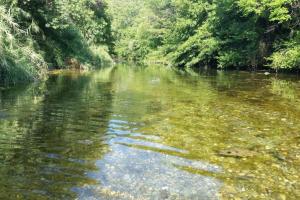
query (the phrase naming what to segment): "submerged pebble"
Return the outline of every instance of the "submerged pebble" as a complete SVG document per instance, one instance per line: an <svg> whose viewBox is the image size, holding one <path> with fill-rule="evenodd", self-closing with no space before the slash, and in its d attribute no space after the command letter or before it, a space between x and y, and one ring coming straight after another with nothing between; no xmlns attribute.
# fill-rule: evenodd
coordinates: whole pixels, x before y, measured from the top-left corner
<svg viewBox="0 0 300 200"><path fill-rule="evenodd" d="M249 149L237 148L228 148L230 149L220 150L218 153L219 156L229 157L242 158L251 157L256 155L257 153L255 151L247 150Z"/></svg>

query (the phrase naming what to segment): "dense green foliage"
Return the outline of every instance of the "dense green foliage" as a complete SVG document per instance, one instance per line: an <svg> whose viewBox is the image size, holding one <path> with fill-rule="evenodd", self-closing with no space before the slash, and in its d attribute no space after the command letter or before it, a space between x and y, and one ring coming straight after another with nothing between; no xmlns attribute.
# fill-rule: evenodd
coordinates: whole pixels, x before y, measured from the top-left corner
<svg viewBox="0 0 300 200"><path fill-rule="evenodd" d="M11 14L5 7L1 5L0 8L0 73L0 79L6 82L14 80L15 81L21 81L29 79L35 79L39 78L44 77L45 73L46 65L42 56L36 51L34 47L33 40L29 35L30 28L35 28L32 26L27 29L22 29L19 24L16 23L15 20Z"/></svg>
<svg viewBox="0 0 300 200"><path fill-rule="evenodd" d="M244 67L255 69L269 66L276 69L284 68L293 69L300 69L300 59L299 52L300 44L299 40L300 12L300 3L296 0L213 0L209 1L199 0L149 0L145 1L139 0L132 0L126 3L119 0L110 0L109 5L115 19L114 27L117 32L117 51L119 55L131 60L139 61L156 59L167 60L173 65L181 67L188 66L210 66L222 68L232 67L237 68Z"/></svg>
<svg viewBox="0 0 300 200"><path fill-rule="evenodd" d="M200 0L90 0L0 0L0 80L4 82L17 82L29 80L36 80L45 77L48 69L61 68L91 69L112 61L110 55L117 55L121 58L135 62L166 63L178 67L205 67L262 69L260 68L287 69L292 70L300 68L300 4L298 0L212 0L208 1Z"/></svg>
<svg viewBox="0 0 300 200"><path fill-rule="evenodd" d="M171 12L172 6L168 0L164 1L158 0L131 0L127 1L119 0L109 0L108 3L110 12L113 19L113 27L116 40L116 52L119 56L132 61L138 62L155 53L155 52L163 43L168 24L170 24L170 18L173 12Z"/></svg>
<svg viewBox="0 0 300 200"><path fill-rule="evenodd" d="M86 68L93 68L101 65L105 58L109 61L108 51L112 51L111 21L106 11L107 7L106 3L101 0L55 0L51 1L47 0L0 0L0 62L0 70L1 80L8 82L17 82L21 81L39 79L45 76L46 70L50 68L63 68L67 67Z"/></svg>

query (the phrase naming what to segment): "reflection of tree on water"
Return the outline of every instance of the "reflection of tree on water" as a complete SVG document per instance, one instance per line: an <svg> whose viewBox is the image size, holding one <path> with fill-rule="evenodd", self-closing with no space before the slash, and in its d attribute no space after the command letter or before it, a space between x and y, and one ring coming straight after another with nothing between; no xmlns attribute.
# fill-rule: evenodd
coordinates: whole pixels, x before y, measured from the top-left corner
<svg viewBox="0 0 300 200"><path fill-rule="evenodd" d="M114 115L127 116L122 120L145 123L137 132L154 134L162 139L159 143L189 151L183 157L201 160L222 166L225 172L225 176L213 175L225 183L221 193L224 197L231 192L227 188L234 188L235 192L240 193L244 196L263 194L267 198L271 198L264 187L268 187L277 192L283 192L287 194L293 194L291 187L286 187L284 182L277 182L276 177L283 177L282 172L285 170L290 171L284 175L293 181L298 171L293 163L298 151L296 139L299 131L299 112L295 112L295 103L285 101L278 96L273 95L270 91L270 78L263 74L234 73L228 72L210 76L189 77L177 76L172 71L150 68L143 70L133 70L129 68L122 68L113 82L115 94L113 104ZM249 151L258 152L255 156L244 159L226 158L216 153L237 146L241 153ZM289 160L281 161L282 165L278 165L278 158L282 160L282 155L289 155ZM142 146L136 143L130 147L136 148ZM200 170L199 174L204 175L210 174ZM273 177L268 177L271 168ZM128 76L120 76L124 74Z"/></svg>
<svg viewBox="0 0 300 200"><path fill-rule="evenodd" d="M13 126L17 136L18 136L11 146L7 146L3 155L8 158L0 165L1 176L0 174L0 197L7 199L25 198L36 199L48 197L57 198L68 198L77 195L70 190L76 185L81 185L87 183L93 183L93 180L86 177L85 172L95 169L94 160L100 158L107 151L100 134L104 135L110 113L110 107L112 99L110 83L104 82L99 82L89 75L71 76L73 75L61 75L52 77L47 81L45 86L38 97L42 99L37 105L33 104L36 97L29 92L24 94L21 93L10 95L8 90L8 96L12 96L20 101L24 100L28 103L17 105L13 118L5 120L9 127L5 128L1 126L0 131L11 131ZM9 111L12 105L6 105ZM3 101L9 101L9 99L2 98Z"/></svg>
<svg viewBox="0 0 300 200"><path fill-rule="evenodd" d="M171 199L215 199L221 184L218 180L212 177L192 174L187 171L179 168L185 166L213 173L218 173L222 170L217 166L204 162L191 160L183 158L184 154L189 153L182 149L169 146L163 142L163 138L150 134L157 134L154 130L144 133L141 129L150 126L144 120L145 116L153 115L159 118L159 114L170 107L170 97L175 97L174 85L183 86L190 83L173 71L164 69L148 68L145 69L122 66L113 70L111 78L113 84L114 96L112 106L112 113L107 132L107 139L110 151L105 154L103 158L98 160L95 164L99 167L99 171L89 173L89 177L98 180L99 184L73 188L79 195L79 199ZM188 93L192 88L181 88L183 94ZM152 125L157 125L156 121L151 121Z"/></svg>
<svg viewBox="0 0 300 200"><path fill-rule="evenodd" d="M297 93L297 84L295 84L295 82L273 78L272 80L271 78L271 89L270 89L272 93L280 96L283 98L294 101L295 100L299 97Z"/></svg>
<svg viewBox="0 0 300 200"><path fill-rule="evenodd" d="M80 199L92 198L105 199L160 198L175 197L191 199L196 196L215 198L218 189L223 198L229 196L233 193L240 193L242 198L262 194L267 198L276 197L266 192L266 186L273 191L294 196L294 189L300 184L292 183L298 175L297 160L300 117L297 109L299 98L293 100L282 98L282 91L272 95L271 79L262 74L258 76L254 75L246 79L246 74L228 73L186 76L170 70L150 67L145 69L139 68L121 67L106 70L98 73L82 74L71 73L53 77L40 89L27 89L23 91L6 91L2 97L2 110L8 113L0 121L0 153L2 164L0 161L0 198L9 199L16 199L18 194L31 199L42 199L47 197L61 199L76 197ZM290 179L291 187L285 185L286 181L278 181L277 177ZM228 150L235 153L239 158L225 155ZM273 177L268 176L271 168ZM279 88L273 87L273 93Z"/></svg>

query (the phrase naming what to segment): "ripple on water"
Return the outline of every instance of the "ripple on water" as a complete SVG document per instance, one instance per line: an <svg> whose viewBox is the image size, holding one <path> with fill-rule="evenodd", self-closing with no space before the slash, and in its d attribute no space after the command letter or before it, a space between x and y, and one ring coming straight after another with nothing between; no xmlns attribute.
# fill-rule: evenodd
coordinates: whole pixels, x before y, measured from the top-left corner
<svg viewBox="0 0 300 200"><path fill-rule="evenodd" d="M101 160L95 161L99 171L87 173L89 177L98 181L100 185L87 185L83 187L78 187L73 189L78 193L78 199L218 199L217 194L222 184L220 181L215 178L197 174L193 174L181 169L180 166L185 167L189 167L214 173L221 173L221 168L215 165L198 161L194 161L176 156L166 154L158 151L165 150L180 153L187 153L183 150L161 144L138 139L133 139L125 136L141 136L144 134L136 133L125 134L127 135L115 134L118 136L109 140L110 150ZM115 128L114 133L119 132ZM157 140L158 136L152 136ZM125 125L129 123L121 122ZM112 134L109 130L107 134ZM152 148L150 150L145 148Z"/></svg>

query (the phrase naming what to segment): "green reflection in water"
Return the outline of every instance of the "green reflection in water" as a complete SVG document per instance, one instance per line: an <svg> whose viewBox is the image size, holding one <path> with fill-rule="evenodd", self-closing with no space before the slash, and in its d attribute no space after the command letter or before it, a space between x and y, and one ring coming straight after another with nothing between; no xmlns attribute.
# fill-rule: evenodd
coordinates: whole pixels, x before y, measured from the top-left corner
<svg viewBox="0 0 300 200"><path fill-rule="evenodd" d="M101 136L106 128L106 124L110 114L111 96L111 87L110 83L102 82L92 83L94 80L91 75L71 73L67 73L59 76L53 76L45 83L20 87L2 91L1 94L1 111L4 116L0 122L1 126L0 131L0 155L1 159L0 170L0 199L22 199L75 198L76 194L69 189L75 185L96 183L95 181L85 176L86 171L96 169L93 161L100 158L106 150L106 145L101 138ZM93 142L86 146L87 141ZM101 118L98 116L101 112Z"/></svg>
<svg viewBox="0 0 300 200"><path fill-rule="evenodd" d="M152 67L145 68L126 66L119 66L92 73L82 73L68 72L51 76L47 82L38 84L13 88L1 91L0 125L0 197L6 199L39 199L58 198L62 199L83 198L90 196L112 199L147 198L148 191L138 193L134 188L122 188L110 180L119 176L119 183L136 185L137 181L132 179L124 181L124 174L139 176L136 172L123 168L134 167L135 162L144 163L143 169L135 169L142 173L156 172L151 166L167 172L159 177L163 180L174 179L174 188L180 188L176 181L179 176L183 180L188 178L200 183L206 177L211 177L203 183L215 183L217 196L222 199L238 198L267 199L300 199L299 174L300 170L300 82L296 77L286 76L279 77L243 72L222 72L218 71L197 73L193 72L176 72L166 68ZM163 167L158 163L148 166L145 161L150 158L155 162L173 163ZM144 185L155 184L160 185L159 181L139 180ZM211 171L205 163L221 168L222 172ZM154 191L156 197L168 197L165 191ZM118 172L106 167L109 166L122 166ZM169 197L190 197L170 192ZM202 167L194 167L199 165L193 161L202 161ZM169 171L178 176L168 176ZM219 189L217 181L224 184ZM122 151L128 153L121 157ZM90 191L89 186L95 187Z"/></svg>

